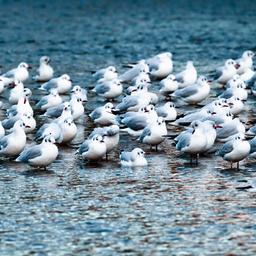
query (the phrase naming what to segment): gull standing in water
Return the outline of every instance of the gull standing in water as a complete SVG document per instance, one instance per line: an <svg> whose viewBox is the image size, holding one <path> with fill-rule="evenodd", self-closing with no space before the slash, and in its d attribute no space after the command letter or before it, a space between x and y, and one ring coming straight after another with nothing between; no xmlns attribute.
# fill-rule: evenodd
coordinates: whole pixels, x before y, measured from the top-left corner
<svg viewBox="0 0 256 256"><path fill-rule="evenodd" d="M20 156L16 159L17 162L21 162L29 164L31 166L40 167L44 167L44 168L49 165L57 158L58 154L58 148L55 144L55 140L53 136L46 136L43 140L41 144L37 145L34 145L28 148L21 152Z"/></svg>
<svg viewBox="0 0 256 256"><path fill-rule="evenodd" d="M50 57L46 56L42 56L40 59L40 65L38 69L37 68L38 75L37 75L33 78L38 82L45 82L50 80L51 79L52 79L54 73L53 69L49 64L51 60Z"/></svg>
<svg viewBox="0 0 256 256"><path fill-rule="evenodd" d="M144 155L145 155L145 153L142 149L138 148L136 148L131 151L132 152L124 152L126 151L121 152L120 156L119 156L121 163L122 166L129 167L134 167L145 166L148 164L146 159Z"/></svg>

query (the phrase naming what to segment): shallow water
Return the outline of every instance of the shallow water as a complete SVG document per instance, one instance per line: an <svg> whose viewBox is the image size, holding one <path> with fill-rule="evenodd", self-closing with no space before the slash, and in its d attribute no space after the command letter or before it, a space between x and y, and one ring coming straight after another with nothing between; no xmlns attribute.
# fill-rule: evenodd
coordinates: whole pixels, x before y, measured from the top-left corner
<svg viewBox="0 0 256 256"><path fill-rule="evenodd" d="M137 142L122 133L120 147L112 153L108 162L103 161L97 165L87 164L74 156L75 147L60 147L60 158L49 167L47 172L34 170L24 165L1 159L0 176L0 255L7 255L207 255L256 255L255 221L256 213L255 192L236 189L245 185L245 181L255 177L255 161L249 160L244 161L239 171L228 169L229 165L216 156L202 157L198 166L191 166L187 164L188 159L177 152L170 141L165 141L158 152L151 152L147 146L140 145L147 153L149 166L145 168L120 168L118 161L119 150L132 149ZM122 72L122 64L156 54L162 51L170 51L174 53L175 71L179 71L188 59L192 59L201 74L206 74L228 57L239 57L244 49L256 50L255 37L255 16L256 6L254 1L215 1L208 3L204 1L129 1L79 1L75 2L61 1L22 1L18 2L1 0L0 5L0 38L1 56L0 63L3 72L24 60L36 67L39 57L45 54L50 55L57 74L68 73L75 82L85 87L94 85L89 71L113 64ZM92 124L85 118L80 120L79 134L74 143L80 143L92 129ZM103 102L89 93L89 102L86 106L86 114ZM254 121L253 109L255 105L255 99L249 98L248 112L242 115L245 120ZM35 83L30 82L28 86L34 90L33 100L37 100L40 96ZM39 125L45 120L41 117L37 117ZM29 135L29 143L33 142L33 135ZM4 98L4 107L9 107ZM177 132L172 128L169 132ZM157 91L157 82L154 87Z"/></svg>

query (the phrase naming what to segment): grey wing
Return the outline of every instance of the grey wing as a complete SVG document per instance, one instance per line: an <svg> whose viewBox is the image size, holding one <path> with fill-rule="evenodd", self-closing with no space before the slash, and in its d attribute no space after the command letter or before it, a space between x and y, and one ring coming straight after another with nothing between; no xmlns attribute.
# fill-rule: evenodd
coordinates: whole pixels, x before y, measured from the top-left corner
<svg viewBox="0 0 256 256"><path fill-rule="evenodd" d="M79 148L78 151L79 154L82 154L88 151L89 149L89 145L88 141L86 141L82 143Z"/></svg>
<svg viewBox="0 0 256 256"><path fill-rule="evenodd" d="M57 82L55 80L51 80L47 82L41 85L43 86L40 86L44 89L49 91L49 90L53 88L57 88Z"/></svg>
<svg viewBox="0 0 256 256"><path fill-rule="evenodd" d="M183 83L184 81L183 74L184 76L184 72L185 71L181 72L175 75L175 78L178 83Z"/></svg>
<svg viewBox="0 0 256 256"><path fill-rule="evenodd" d="M62 113L64 106L64 104L61 104L55 107L52 107L48 109L47 110L45 114L46 116L53 117L59 117Z"/></svg>
<svg viewBox="0 0 256 256"><path fill-rule="evenodd" d="M95 120L101 117L102 113L101 115L101 110L99 109L95 109L90 115L90 117L94 120Z"/></svg>
<svg viewBox="0 0 256 256"><path fill-rule="evenodd" d="M231 141L229 141L225 143L218 152L218 155L222 157L223 157L227 154L231 152L233 149L233 142Z"/></svg>
<svg viewBox="0 0 256 256"><path fill-rule="evenodd" d="M95 90L97 94L104 94L110 90L110 86L106 84L98 84L97 86L96 84Z"/></svg>
<svg viewBox="0 0 256 256"><path fill-rule="evenodd" d="M49 124L45 124L43 125L37 130L36 135L37 136L35 136L37 140L42 138L44 130L49 126Z"/></svg>
<svg viewBox="0 0 256 256"><path fill-rule="evenodd" d="M232 97L233 95L232 90L229 89L225 91L220 95L219 94L219 98L223 98L227 99Z"/></svg>
<svg viewBox="0 0 256 256"><path fill-rule="evenodd" d="M125 110L129 109L129 108L137 105L138 101L137 97L131 96L127 96L129 97L124 98L122 102L116 106L116 109L121 111L125 111Z"/></svg>
<svg viewBox="0 0 256 256"><path fill-rule="evenodd" d="M250 128L249 131L251 133L256 135L256 126L254 126Z"/></svg>
<svg viewBox="0 0 256 256"><path fill-rule="evenodd" d="M2 123L2 124L5 129L9 129L13 127L15 122L19 119L17 117L13 117L13 118L3 120Z"/></svg>
<svg viewBox="0 0 256 256"><path fill-rule="evenodd" d="M236 126L228 125L227 126L223 126L222 128L217 129L217 138L226 138L235 134L238 132L236 128Z"/></svg>
<svg viewBox="0 0 256 256"><path fill-rule="evenodd" d="M216 69L212 75L212 77L211 75L212 79L216 80L221 77L223 73L222 68L218 68L220 69Z"/></svg>
<svg viewBox="0 0 256 256"><path fill-rule="evenodd" d="M48 103L48 102L47 98L43 98L35 105L40 108Z"/></svg>
<svg viewBox="0 0 256 256"><path fill-rule="evenodd" d="M31 159L41 156L42 153L41 148L39 145L35 145L37 146L34 146L23 151L17 159L17 161L24 162L24 163L28 163Z"/></svg>
<svg viewBox="0 0 256 256"><path fill-rule="evenodd" d="M0 140L0 150L2 150L7 147L8 143L8 137L6 136L4 137Z"/></svg>
<svg viewBox="0 0 256 256"><path fill-rule="evenodd" d="M134 116L136 117L124 119L123 122L126 126L135 131L138 131L143 129L147 126L147 122L145 118L144 119L140 117Z"/></svg>
<svg viewBox="0 0 256 256"><path fill-rule="evenodd" d="M102 135L102 137L105 133L105 128L103 127L98 127L96 128L90 133L89 138L90 139L96 134Z"/></svg>
<svg viewBox="0 0 256 256"><path fill-rule="evenodd" d="M168 116L168 113L161 108L157 109L156 111L159 117L164 117L164 118Z"/></svg>
<svg viewBox="0 0 256 256"><path fill-rule="evenodd" d="M198 92L198 88L194 86L188 86L190 87L186 87L182 89L175 91L174 96L185 98L190 96Z"/></svg>
<svg viewBox="0 0 256 256"><path fill-rule="evenodd" d="M129 152L122 152L120 155L120 160L123 161L127 161L127 162L132 160L132 156L131 158L132 154Z"/></svg>
<svg viewBox="0 0 256 256"><path fill-rule="evenodd" d="M181 150L186 147L189 146L191 138L191 133L189 132L187 132L183 134L178 141L177 145L176 143L176 148L177 150Z"/></svg>
<svg viewBox="0 0 256 256"><path fill-rule="evenodd" d="M143 131L140 137L140 141L143 142L143 140L146 136L150 136L151 135L151 131L147 126Z"/></svg>
<svg viewBox="0 0 256 256"><path fill-rule="evenodd" d="M250 145L250 154L251 154L256 152L256 138L253 138L253 139L249 141Z"/></svg>
<svg viewBox="0 0 256 256"><path fill-rule="evenodd" d="M14 74L14 69L13 69L9 71L2 75L5 77L8 78L13 78Z"/></svg>

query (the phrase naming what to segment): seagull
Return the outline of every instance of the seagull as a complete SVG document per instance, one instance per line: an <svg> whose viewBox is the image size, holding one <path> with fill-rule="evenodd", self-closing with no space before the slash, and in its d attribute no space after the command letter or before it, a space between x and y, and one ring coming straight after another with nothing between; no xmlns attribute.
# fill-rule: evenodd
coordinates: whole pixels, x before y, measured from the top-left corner
<svg viewBox="0 0 256 256"><path fill-rule="evenodd" d="M149 123L144 129L139 139L141 141L139 142L145 143L151 146L155 146L157 152L157 146L164 141L165 138L163 137L167 135L167 130L165 122L163 118L162 117L158 117L156 121L154 122Z"/></svg>
<svg viewBox="0 0 256 256"><path fill-rule="evenodd" d="M148 164L146 158L144 157L145 153L142 149L138 148L134 148L131 152L124 152L126 151L121 152L120 156L119 156L121 163L122 166L127 167L136 167L145 166Z"/></svg>
<svg viewBox="0 0 256 256"><path fill-rule="evenodd" d="M116 116L112 111L114 107L112 103L108 102L103 106L101 106L92 111L89 115L89 116L93 121L95 124L104 125L108 125L115 124L117 123L116 118Z"/></svg>
<svg viewBox="0 0 256 256"><path fill-rule="evenodd" d="M29 71L27 70L31 69L31 65L30 67L27 63L24 62L21 62L18 66L18 67L11 70L2 75L4 77L9 79L5 80L6 84L6 85L16 80L23 82L25 82L29 77Z"/></svg>
<svg viewBox="0 0 256 256"><path fill-rule="evenodd" d="M123 91L123 87L119 79L114 79L112 80L108 80L102 83L98 83L92 91L93 91L98 95L103 97L108 100L114 99L115 98L121 95Z"/></svg>
<svg viewBox="0 0 256 256"><path fill-rule="evenodd" d="M168 52L163 52L165 53L161 53L153 57L146 60L147 65L148 64L150 71L150 75L155 79L161 79L166 77L172 72L173 68L172 53Z"/></svg>
<svg viewBox="0 0 256 256"><path fill-rule="evenodd" d="M196 83L197 79L197 72L194 66L192 61L188 61L186 65L186 69L181 72L175 75L176 79L176 80L179 84L179 88L184 88L184 87L192 85Z"/></svg>
<svg viewBox="0 0 256 256"><path fill-rule="evenodd" d="M63 139L62 132L60 125L60 124L54 121L50 122L52 123L46 123L44 124L37 130L36 135L36 140L41 140L43 139L47 136L53 136L56 142L61 143Z"/></svg>
<svg viewBox="0 0 256 256"><path fill-rule="evenodd" d="M74 121L80 118L84 113L84 108L83 103L81 98L78 98L74 93L71 97L70 104L72 112L72 116Z"/></svg>
<svg viewBox="0 0 256 256"><path fill-rule="evenodd" d="M140 84L143 83L147 83L149 85L151 84L151 80L149 74L150 73L140 72L132 81L132 83L135 87Z"/></svg>
<svg viewBox="0 0 256 256"><path fill-rule="evenodd" d="M233 115L237 115L243 111L245 106L244 107L244 103L239 97L233 96L231 98L227 99L227 103L228 103L230 107L230 111Z"/></svg>
<svg viewBox="0 0 256 256"><path fill-rule="evenodd" d="M42 167L46 168L45 167L51 164L57 158L58 154L58 147L54 144L55 140L53 136L46 136L43 140L41 144L32 146L27 148L21 152L19 156L15 161L29 164L31 166Z"/></svg>
<svg viewBox="0 0 256 256"><path fill-rule="evenodd" d="M157 114L159 117L163 117L163 118L166 122L175 121L177 117L177 112L175 108L175 105L171 102L166 102L164 105L160 106L156 109Z"/></svg>
<svg viewBox="0 0 256 256"><path fill-rule="evenodd" d="M54 89L51 89L49 94L45 96L44 95L36 105L39 109L43 111L49 109L49 108L57 106L61 104L62 103L62 99L59 94L57 90L53 88Z"/></svg>
<svg viewBox="0 0 256 256"><path fill-rule="evenodd" d="M49 91L53 88L55 88L58 92L60 94L64 94L70 90L72 86L72 80L71 80L69 75L65 74L64 74L59 77L55 78L53 78L47 82L41 85L40 90L44 90Z"/></svg>
<svg viewBox="0 0 256 256"><path fill-rule="evenodd" d="M220 96L219 94L219 98L223 98L227 99L232 97L233 96L239 97L242 100L247 100L248 96L248 92L247 92L245 83L243 82L240 83L235 86L237 87L227 88Z"/></svg>
<svg viewBox="0 0 256 256"><path fill-rule="evenodd" d="M135 94L129 95L123 98L121 102L122 103L117 104L114 110L116 112L121 112L121 113L129 111L137 111L141 108L145 107L150 104L152 95L146 92L145 87L139 87L138 90L139 91Z"/></svg>
<svg viewBox="0 0 256 256"><path fill-rule="evenodd" d="M51 79L52 79L54 73L53 69L49 64L51 60L50 57L46 56L42 56L40 59L40 65L38 69L37 68L38 75L37 75L33 78L38 82L45 82L50 80Z"/></svg>
<svg viewBox="0 0 256 256"><path fill-rule="evenodd" d="M84 104L85 103L88 101L87 94L87 90L78 85L76 85L72 88L71 93L77 96L77 98L80 98Z"/></svg>
<svg viewBox="0 0 256 256"><path fill-rule="evenodd" d="M175 98L179 98L183 101L189 104L196 104L202 101L208 97L210 92L210 87L209 82L206 77L200 76L197 80L196 84L188 86L184 88L176 90L171 96Z"/></svg>
<svg viewBox="0 0 256 256"><path fill-rule="evenodd" d="M98 134L105 138L104 139L106 146L106 160L108 157L108 153L114 149L118 145L119 141L119 132L120 130L118 126L116 125L110 125L112 126L101 127L95 128L91 134L90 134L89 138L94 138L92 137L96 134Z"/></svg>
<svg viewBox="0 0 256 256"><path fill-rule="evenodd" d="M179 84L176 80L175 75L171 74L169 75L164 79L160 81L160 87L161 87L159 92L163 95L166 96L173 92L177 90L179 86Z"/></svg>
<svg viewBox="0 0 256 256"><path fill-rule="evenodd" d="M205 150L207 146L207 140L205 132L205 129L202 122L200 121L193 121L191 125L193 129L192 134L190 130L184 133L180 136L178 141L176 145L176 149L182 152L184 152L189 153L191 157L190 161L192 164L192 156L195 155L196 157L196 165L198 162L198 154L201 153L205 152Z"/></svg>
<svg viewBox="0 0 256 256"><path fill-rule="evenodd" d="M219 156L223 157L224 160L231 162L231 169L233 163L237 163L237 169L239 169L239 162L248 156L250 152L250 143L244 139L244 135L242 134L238 134L236 137L231 140L225 143L220 149L218 153Z"/></svg>
<svg viewBox="0 0 256 256"><path fill-rule="evenodd" d="M243 51L242 57L236 60L236 61L239 65L239 68L237 70L237 74L241 75L245 73L245 72L249 70L247 69L252 69L253 67L253 59L255 55L255 53L249 50L248 50L244 52Z"/></svg>
<svg viewBox="0 0 256 256"><path fill-rule="evenodd" d="M77 127L73 120L74 119L70 117L60 122L59 121L59 125L61 130L61 141L58 142L60 143L67 143L73 140L75 137L77 133Z"/></svg>
<svg viewBox="0 0 256 256"><path fill-rule="evenodd" d="M51 118L57 118L59 117L64 113L68 114L65 116L70 116L71 114L71 106L69 101L66 101L58 105L47 109L44 115Z"/></svg>
<svg viewBox="0 0 256 256"><path fill-rule="evenodd" d="M0 155L11 157L17 156L24 148L26 143L26 135L24 129L25 129L25 125L22 120L17 120L14 125L10 134L6 135L0 139Z"/></svg>
<svg viewBox="0 0 256 256"><path fill-rule="evenodd" d="M94 161L103 158L103 156L105 156L107 148L106 149L106 144L103 137L101 135L97 134L96 134L90 139L88 139L83 142L80 146L76 153L82 156L84 158L82 159L92 160Z"/></svg>
<svg viewBox="0 0 256 256"><path fill-rule="evenodd" d="M117 78L118 76L118 74L116 68L113 66L107 66L109 67L105 68L99 70L95 72L94 71L92 76L99 80L100 81L104 82L105 81L110 81Z"/></svg>
<svg viewBox="0 0 256 256"><path fill-rule="evenodd" d="M33 115L33 110L30 104L29 99L29 98L32 94L31 90L28 88L24 88L23 93L23 94L18 100L17 104L12 106L10 107L12 108L7 109L7 111L6 113L8 117L11 117L17 115L17 114L30 113Z"/></svg>
<svg viewBox="0 0 256 256"><path fill-rule="evenodd" d="M138 64L132 65L131 64L130 69L118 77L121 82L129 82L136 78L140 73L149 73L149 68L148 64L146 64L145 60L142 60L137 63Z"/></svg>
<svg viewBox="0 0 256 256"><path fill-rule="evenodd" d="M17 80L15 80L9 85L13 88L10 90L9 99L9 103L12 104L17 104L18 101L20 97L22 97L24 94L24 85L21 81Z"/></svg>
<svg viewBox="0 0 256 256"><path fill-rule="evenodd" d="M225 65L221 67L219 67L216 71L214 78L214 80L218 80L216 81L221 84L226 84L235 74L236 76L237 70L240 66L236 61L232 59L228 59L227 61L226 59Z"/></svg>

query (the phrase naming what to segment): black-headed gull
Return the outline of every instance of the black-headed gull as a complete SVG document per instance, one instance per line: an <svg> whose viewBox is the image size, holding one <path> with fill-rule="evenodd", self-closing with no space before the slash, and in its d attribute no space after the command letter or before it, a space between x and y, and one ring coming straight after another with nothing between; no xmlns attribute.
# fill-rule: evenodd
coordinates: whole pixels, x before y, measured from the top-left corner
<svg viewBox="0 0 256 256"><path fill-rule="evenodd" d="M116 118L116 116L112 111L114 107L112 103L108 102L103 106L101 106L92 111L89 115L89 116L93 121L95 124L104 125L108 125L115 124L117 123Z"/></svg>
<svg viewBox="0 0 256 256"><path fill-rule="evenodd" d="M43 139L42 143L38 145L34 145L27 148L23 151L22 151L20 155L16 160L18 162L26 163L30 165L30 166L41 167L45 167L49 165L54 161L55 161L58 155L58 147L54 144L55 140L53 136L48 136Z"/></svg>
<svg viewBox="0 0 256 256"><path fill-rule="evenodd" d="M145 166L148 164L146 159L144 155L145 155L145 153L142 149L138 148L136 148L131 151L132 152L124 152L126 151L121 152L120 157L119 155L120 161L122 166L127 167L134 167Z"/></svg>
<svg viewBox="0 0 256 256"><path fill-rule="evenodd" d="M49 94L45 96L42 97L36 105L39 108L43 111L48 109L49 108L54 107L61 104L62 103L62 99L59 94L57 90L55 89L51 89Z"/></svg>
<svg viewBox="0 0 256 256"><path fill-rule="evenodd" d="M26 142L25 125L22 120L17 120L14 125L11 133L5 136L0 139L0 155L6 156L9 157L13 157L18 155L24 149Z"/></svg>
<svg viewBox="0 0 256 256"><path fill-rule="evenodd" d="M80 146L76 153L82 156L83 159L90 160L97 160L103 158L106 154L106 149L107 151L105 140L104 142L104 137L98 134L96 134L90 139L88 139L83 142Z"/></svg>
<svg viewBox="0 0 256 256"><path fill-rule="evenodd" d="M256 54L252 51L249 50L245 51L244 51L241 57L242 58L240 58L235 61L239 64L239 68L237 70L237 74L241 75L245 73L245 72L249 70L247 69L252 69L253 67L253 59L255 55Z"/></svg>
<svg viewBox="0 0 256 256"><path fill-rule="evenodd" d="M197 71L192 61L188 61L186 65L186 69L181 72L175 75L176 80L179 84L179 88L183 88L187 86L194 85L197 79Z"/></svg>
<svg viewBox="0 0 256 256"><path fill-rule="evenodd" d="M171 102L166 102L165 104L156 108L156 111L159 117L163 117L163 118L166 122L175 121L177 117L177 112L175 108L175 105Z"/></svg>
<svg viewBox="0 0 256 256"><path fill-rule="evenodd" d="M93 77L94 77L100 81L102 82L112 80L117 78L118 76L118 74L116 68L113 66L108 66L107 68L103 68L95 72L93 72Z"/></svg>
<svg viewBox="0 0 256 256"><path fill-rule="evenodd" d="M237 163L237 170L239 167L239 162L248 156L250 152L250 143L247 141L245 139L243 134L238 134L236 137L231 140L225 143L220 149L217 154L222 157L223 157L224 160L231 162L231 169L233 163Z"/></svg>
<svg viewBox="0 0 256 256"><path fill-rule="evenodd" d="M71 80L69 75L65 74L64 74L59 77L55 78L53 78L47 82L41 85L42 86L38 89L49 91L54 88L58 91L59 94L63 94L67 92L71 89L72 85L72 80Z"/></svg>
<svg viewBox="0 0 256 256"><path fill-rule="evenodd" d="M172 93L178 89L179 85L179 84L176 80L175 75L171 74L170 75L165 78L166 79L161 80L159 84L160 84L160 93L165 96L170 95L168 94Z"/></svg>
<svg viewBox="0 0 256 256"><path fill-rule="evenodd" d="M144 129L139 139L141 142L147 144L151 146L155 146L157 152L157 146L165 140L164 136L168 135L167 134L167 130L165 122L163 118L162 117L158 117L157 120L154 121L148 124Z"/></svg>
<svg viewBox="0 0 256 256"><path fill-rule="evenodd" d="M35 76L34 79L39 82L45 82L50 80L51 79L52 79L54 72L53 68L49 64L51 60L50 57L46 56L42 56L40 59L39 63L40 65L38 69L37 68L38 75Z"/></svg>

